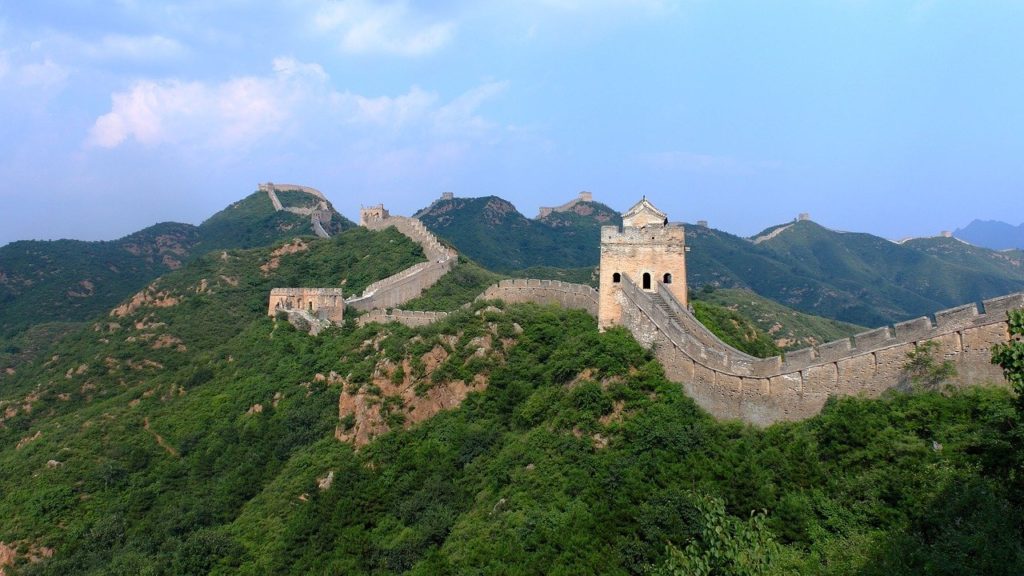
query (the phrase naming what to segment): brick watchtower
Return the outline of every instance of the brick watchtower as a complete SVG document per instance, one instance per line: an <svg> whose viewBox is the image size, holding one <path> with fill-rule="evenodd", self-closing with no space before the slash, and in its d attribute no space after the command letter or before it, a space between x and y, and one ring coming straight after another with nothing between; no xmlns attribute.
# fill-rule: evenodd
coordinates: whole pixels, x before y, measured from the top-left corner
<svg viewBox="0 0 1024 576"><path fill-rule="evenodd" d="M687 303L684 229L682 225L669 223L666 215L644 198L623 214L623 227L603 226L601 230L601 250L599 276L599 300L598 323L602 330L620 323L621 315L620 293L622 280L627 276L638 288L651 292L668 290L684 307Z"/></svg>

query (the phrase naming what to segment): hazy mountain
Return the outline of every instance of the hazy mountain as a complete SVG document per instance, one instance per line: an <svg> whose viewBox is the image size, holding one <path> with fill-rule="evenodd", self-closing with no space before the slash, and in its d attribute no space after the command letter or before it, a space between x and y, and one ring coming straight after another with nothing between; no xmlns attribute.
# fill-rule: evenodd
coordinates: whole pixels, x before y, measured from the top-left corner
<svg viewBox="0 0 1024 576"><path fill-rule="evenodd" d="M73 240L39 241L19 241L0 247L0 337L9 336L31 325L53 321L82 321L110 308L161 274L176 269L197 256L212 250L244 248L266 245L281 239L313 234L309 217L285 211L275 211L266 193L255 192L214 215L198 226L170 222L155 225L117 240L93 242ZM278 194L287 207L310 208L316 200L306 193ZM328 228L334 233L355 226L332 208L332 221Z"/></svg>
<svg viewBox="0 0 1024 576"><path fill-rule="evenodd" d="M976 219L965 227L954 231L953 235L974 245L997 250L1024 248L1024 223L1016 226L1000 221L984 221Z"/></svg>

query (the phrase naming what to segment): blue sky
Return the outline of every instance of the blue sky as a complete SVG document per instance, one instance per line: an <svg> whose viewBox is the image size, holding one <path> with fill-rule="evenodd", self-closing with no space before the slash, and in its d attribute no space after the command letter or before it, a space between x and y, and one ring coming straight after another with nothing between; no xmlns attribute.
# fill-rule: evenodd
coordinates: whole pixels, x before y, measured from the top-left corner
<svg viewBox="0 0 1024 576"><path fill-rule="evenodd" d="M448 190L459 196L501 195L532 217L539 206L560 204L584 190L621 211L645 194L678 221L706 219L715 227L746 236L807 211L824 226L897 238L955 228L977 218L1024 222L1024 1L848 0L787 2L634 0L404 1L337 0L219 1L57 0L0 4L0 243L29 238L112 239L165 219L196 223L267 181L301 183L321 189L342 213L355 218L360 204L383 203L397 213L409 214Z"/></svg>

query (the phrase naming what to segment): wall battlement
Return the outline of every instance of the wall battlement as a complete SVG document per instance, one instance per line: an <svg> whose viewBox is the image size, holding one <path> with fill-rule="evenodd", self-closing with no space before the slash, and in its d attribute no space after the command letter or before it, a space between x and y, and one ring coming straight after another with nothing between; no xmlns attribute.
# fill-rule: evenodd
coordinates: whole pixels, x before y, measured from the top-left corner
<svg viewBox="0 0 1024 576"><path fill-rule="evenodd" d="M415 327L427 325L442 320L448 316L448 312L420 311L412 311L393 309L390 311L382 309L376 309L356 319L357 325L361 327L374 322L385 324L392 322L396 322L411 327Z"/></svg>
<svg viewBox="0 0 1024 576"><path fill-rule="evenodd" d="M562 205L555 207L540 207L537 218L543 218L555 212L566 212L571 210L580 202L593 202L593 197L591 192L584 191L579 193L578 197L571 200Z"/></svg>

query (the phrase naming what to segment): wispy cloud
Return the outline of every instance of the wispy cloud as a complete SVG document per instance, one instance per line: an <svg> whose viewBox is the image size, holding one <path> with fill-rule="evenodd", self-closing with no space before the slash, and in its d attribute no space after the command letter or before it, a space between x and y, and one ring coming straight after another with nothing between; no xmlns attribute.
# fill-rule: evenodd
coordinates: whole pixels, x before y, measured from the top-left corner
<svg viewBox="0 0 1024 576"><path fill-rule="evenodd" d="M315 13L313 19L313 27L321 34L337 36L340 48L347 53L381 53L405 56L420 56L432 53L446 45L452 40L457 25L451 20L434 20L416 12L403 0L383 4L360 0L338 0L323 3Z"/></svg>
<svg viewBox="0 0 1024 576"><path fill-rule="evenodd" d="M331 89L329 77L320 65L301 62L291 58L278 58L273 61L273 72L265 76L245 76L219 83L173 80L145 80L136 82L127 90L113 94L111 110L95 120L87 140L88 146L112 149L133 141L146 146L186 143L214 148L245 148L268 136L287 137L300 134L304 131L333 132L348 142L363 140L363 146L378 148L401 146L418 139L470 138L492 127L478 112L483 104L505 90L505 82L486 82L446 102L436 93L414 86L405 93L393 96L369 96Z"/></svg>

